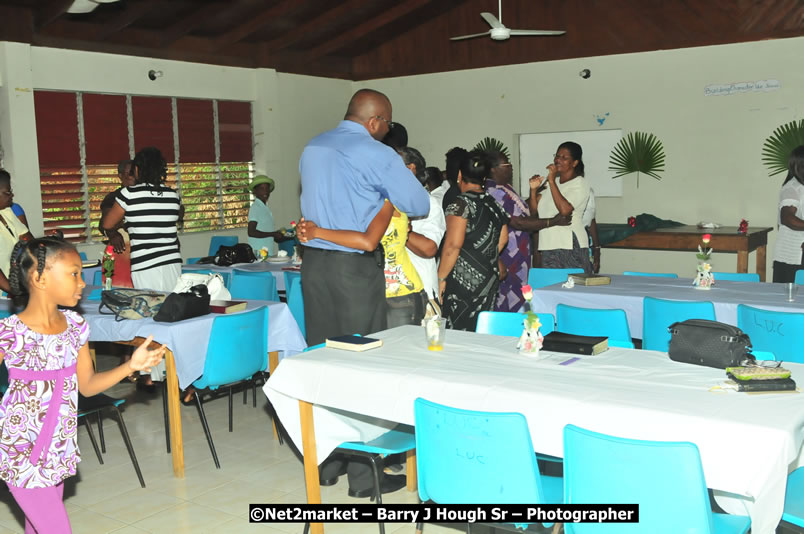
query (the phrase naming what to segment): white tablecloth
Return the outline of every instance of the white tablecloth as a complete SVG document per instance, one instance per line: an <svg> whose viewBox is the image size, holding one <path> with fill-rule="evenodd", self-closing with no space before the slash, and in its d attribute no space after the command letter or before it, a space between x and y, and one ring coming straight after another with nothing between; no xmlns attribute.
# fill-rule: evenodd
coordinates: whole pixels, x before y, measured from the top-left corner
<svg viewBox="0 0 804 534"><path fill-rule="evenodd" d="M234 269L238 270L254 272L270 272L275 276L277 291L286 291L284 276L285 269L295 267L299 267L292 263L290 256L286 262L260 262L239 264L235 264L231 266L225 267L208 264L196 264L182 265L182 270L188 271L197 270L211 270L217 272L226 272L231 273Z"/></svg>
<svg viewBox="0 0 804 534"><path fill-rule="evenodd" d="M799 293L794 303L786 300L786 288L784 284L749 282L716 281L712 290L698 290L693 287L691 279L685 279L616 275L609 275L611 279L611 285L593 286L576 286L570 289L564 288L560 284L534 289L532 302L534 311L555 314L556 305L560 303L581 307L622 309L626 311L632 338L642 338L643 307L642 298L648 296L665 299L713 302L717 321L737 326L737 304L744 304L770 310L804 312L804 294Z"/></svg>
<svg viewBox="0 0 804 534"><path fill-rule="evenodd" d="M804 395L796 393L756 395L711 392L709 388L724 380L724 371L673 362L664 353L613 348L601 355L582 358L569 365L560 365L572 356L545 352L543 361L521 355L515 350L516 339L448 330L444 352L427 352L422 327L404 326L373 335L384 339L384 347L362 353L323 348L285 359L263 388L295 443L302 451L298 399L313 403L318 460L322 462L341 441L374 438L393 422L414 424L413 404L417 396L466 409L521 412L527 417L536 451L563 457L563 427L569 423L600 432L639 439L691 441L699 447L708 487L745 497L753 522L753 533L773 532L781 517L787 472L804 463L801 446L804 441ZM804 381L804 365L788 364L795 378Z"/></svg>

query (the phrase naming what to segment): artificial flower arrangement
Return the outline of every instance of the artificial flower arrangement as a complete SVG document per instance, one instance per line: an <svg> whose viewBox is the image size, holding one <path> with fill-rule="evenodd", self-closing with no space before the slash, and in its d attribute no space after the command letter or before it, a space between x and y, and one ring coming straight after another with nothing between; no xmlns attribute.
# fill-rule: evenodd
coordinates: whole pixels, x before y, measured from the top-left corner
<svg viewBox="0 0 804 534"><path fill-rule="evenodd" d="M698 289L702 289L709 290L715 281L714 276L711 272L711 265L709 261L714 248L706 248L711 240L711 234L704 234L702 237L703 246L699 245L696 257L699 260L698 263L696 276L693 281L693 285Z"/></svg>
<svg viewBox="0 0 804 534"><path fill-rule="evenodd" d="M283 236L287 238L291 238L296 237L296 228L297 224L296 221L291 221L289 230L283 227L278 230Z"/></svg>
<svg viewBox="0 0 804 534"><path fill-rule="evenodd" d="M108 245L103 253L102 264L102 272L105 289L111 289L112 277L114 273L115 265L114 249L112 245Z"/></svg>
<svg viewBox="0 0 804 534"><path fill-rule="evenodd" d="M517 346L518 350L522 353L538 356L539 352L543 344L543 336L540 331L541 323L537 314L532 311L532 303L533 291L531 285L524 285L522 288L522 293L526 302L527 310L524 320L524 327Z"/></svg>
<svg viewBox="0 0 804 534"><path fill-rule="evenodd" d="M269 249L268 251L267 247L261 247L257 252L257 256L260 262L261 261L265 261L265 260L270 254Z"/></svg>

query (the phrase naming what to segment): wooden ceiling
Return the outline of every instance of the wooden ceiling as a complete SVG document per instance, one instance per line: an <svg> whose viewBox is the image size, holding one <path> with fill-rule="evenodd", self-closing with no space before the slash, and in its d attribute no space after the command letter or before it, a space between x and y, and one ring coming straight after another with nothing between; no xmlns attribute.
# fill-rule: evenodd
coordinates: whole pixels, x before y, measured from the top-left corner
<svg viewBox="0 0 804 534"><path fill-rule="evenodd" d="M279 71L357 80L541 61L742 42L804 35L804 0L503 0L503 21L510 29L566 29L566 35L547 37L513 37L506 41L494 41L487 37L451 42L448 37L486 31L489 27L479 14L485 10L497 15L497 0L126 0L101 4L89 14L71 14L67 12L74 0L0 0L0 40L24 42L37 46L73 49L246 67L269 67Z"/></svg>

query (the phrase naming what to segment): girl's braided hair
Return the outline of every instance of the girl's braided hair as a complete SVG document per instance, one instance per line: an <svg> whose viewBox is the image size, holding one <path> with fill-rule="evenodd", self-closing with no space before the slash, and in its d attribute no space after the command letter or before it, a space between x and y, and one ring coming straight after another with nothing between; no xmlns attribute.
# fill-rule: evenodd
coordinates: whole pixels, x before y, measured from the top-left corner
<svg viewBox="0 0 804 534"><path fill-rule="evenodd" d="M48 259L58 256L68 250L76 251L75 247L70 243L54 237L45 237L26 241L19 241L14 247L11 254L9 281L14 306L24 307L27 303L30 294L29 283L29 276L34 267L40 277L43 273Z"/></svg>

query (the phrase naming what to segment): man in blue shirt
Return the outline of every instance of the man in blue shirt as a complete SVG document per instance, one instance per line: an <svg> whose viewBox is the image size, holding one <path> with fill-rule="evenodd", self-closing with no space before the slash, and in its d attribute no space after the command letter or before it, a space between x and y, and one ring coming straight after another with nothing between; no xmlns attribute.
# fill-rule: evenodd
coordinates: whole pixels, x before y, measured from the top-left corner
<svg viewBox="0 0 804 534"><path fill-rule="evenodd" d="M302 216L323 228L364 232L383 205L385 199L389 199L397 209L412 217L428 215L429 207L428 193L405 166L401 158L394 150L380 142L393 126L391 102L384 94L368 89L360 89L351 98L344 120L334 129L323 133L312 139L304 149L299 165L302 185L301 204ZM382 250L367 253L316 238L306 243L301 271L308 345L319 344L329 337L356 334L367 334L385 329L387 324ZM371 495L371 475L367 465L352 462L349 466L350 495L361 497ZM329 462L329 466L322 466L322 483L332 484L343 471L343 462ZM382 492L393 491L404 485L403 477L384 477Z"/></svg>

